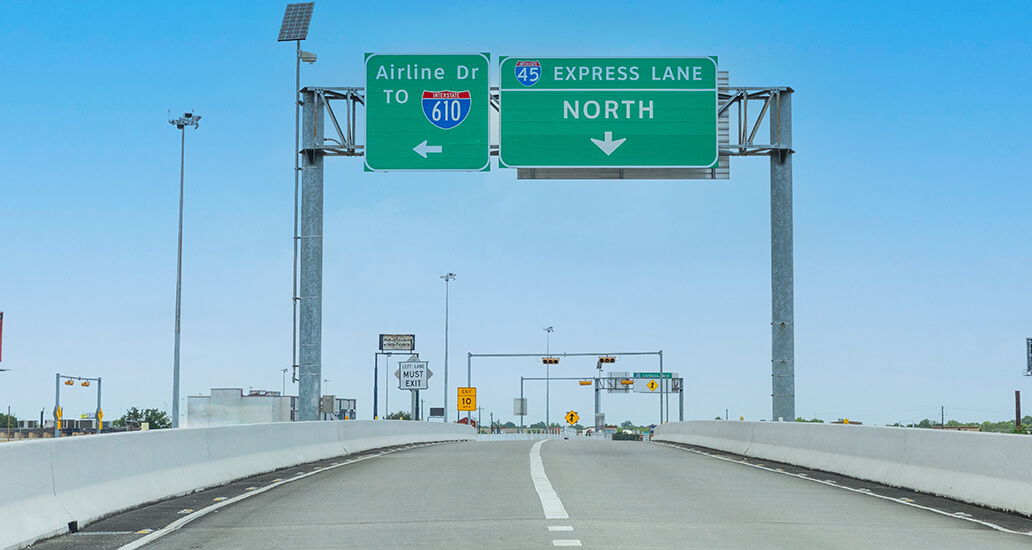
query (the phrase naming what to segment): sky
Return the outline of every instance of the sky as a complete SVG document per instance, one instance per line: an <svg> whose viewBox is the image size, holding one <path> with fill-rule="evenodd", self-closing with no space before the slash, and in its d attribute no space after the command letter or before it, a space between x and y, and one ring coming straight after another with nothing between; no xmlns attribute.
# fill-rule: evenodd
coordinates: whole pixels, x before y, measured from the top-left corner
<svg viewBox="0 0 1032 550"><path fill-rule="evenodd" d="M365 86L364 53L490 53L493 86L500 56L611 57L717 56L732 85L793 87L796 411L799 416L879 425L933 418L979 421L1013 418L1015 389L1032 396L1032 378L1025 377L1025 338L1032 337L1030 140L1032 113L1021 94L1032 85L1032 5L1020 2L453 2L317 2L304 49L319 57L301 70L302 86ZM102 378L105 419L118 418L128 407L171 409L179 178L180 133L167 120L189 110L203 116L198 128L186 130L181 352L182 400L220 387L298 391L282 371L292 363L294 43L276 41L286 2L243 2L8 2L0 32L0 309L4 315L0 407L28 420L53 413L55 374ZM323 332L323 393L358 399L358 418L371 418L375 353L381 333L416 334L416 349L435 374L423 396L426 408L444 405L445 272L457 273L448 290L449 409L466 377L467 354L663 352L664 368L685 378L684 419L771 419L771 344L769 159L735 157L729 180L517 180L515 171L492 165L490 172L365 173L360 158L327 158L325 165ZM510 421L521 378L545 376L539 358L474 358L471 372L483 418ZM602 395L607 422L656 423L660 410L655 395ZM546 401L552 422L571 410L591 418L593 393L573 382L554 381ZM383 388L398 356L380 362L380 411L409 409L407 391ZM61 387L66 418L95 408L94 388ZM568 358L549 370L552 377L593 377L595 357ZM545 418L545 383L527 380L528 424ZM612 371L657 371L656 356L618 356Z"/></svg>

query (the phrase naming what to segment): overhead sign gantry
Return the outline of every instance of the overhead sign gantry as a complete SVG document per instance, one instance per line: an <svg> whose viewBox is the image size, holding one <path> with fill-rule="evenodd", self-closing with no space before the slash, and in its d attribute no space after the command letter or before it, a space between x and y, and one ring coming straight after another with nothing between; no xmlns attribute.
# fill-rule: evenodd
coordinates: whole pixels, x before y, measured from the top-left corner
<svg viewBox="0 0 1032 550"><path fill-rule="evenodd" d="M715 57L641 58L565 58L503 57L500 66L500 87L497 94L487 86L487 53L452 56L367 54L367 87L311 87L303 89L302 173L301 266L300 270L299 395L302 420L316 420L321 364L322 215L324 156L365 156L366 170L488 170L490 155L498 154L500 166L517 168L518 179L728 179L730 156L770 156L771 240L772 420L795 418L794 369L794 291L792 189L792 88L782 86L731 87L727 72L718 70ZM500 126L497 146L489 141L488 108L499 111ZM366 106L366 144L358 144L356 106ZM330 103L344 102L345 123L342 127ZM757 142L756 136L765 120L769 127L769 143ZM326 120L331 121L336 137L324 138Z"/></svg>

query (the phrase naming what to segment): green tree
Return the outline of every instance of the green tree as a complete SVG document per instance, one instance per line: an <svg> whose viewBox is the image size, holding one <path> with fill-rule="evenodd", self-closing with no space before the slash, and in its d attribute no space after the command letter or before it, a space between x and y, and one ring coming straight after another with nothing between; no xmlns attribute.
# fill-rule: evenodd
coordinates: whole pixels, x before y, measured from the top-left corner
<svg viewBox="0 0 1032 550"><path fill-rule="evenodd" d="M5 432L9 429L12 430L16 430L18 427L18 419L13 415L8 415L0 412L0 430Z"/></svg>
<svg viewBox="0 0 1032 550"><path fill-rule="evenodd" d="M112 422L112 426L117 427L127 427L133 429L139 429L142 422L147 422L149 425L149 429L160 429L171 428L172 424L169 416L166 412L156 409L146 409L142 411L133 406L120 418Z"/></svg>
<svg viewBox="0 0 1032 550"><path fill-rule="evenodd" d="M825 422L821 419L815 418L808 420L805 419L801 417L796 417L795 422L817 423L823 423Z"/></svg>
<svg viewBox="0 0 1032 550"><path fill-rule="evenodd" d="M386 417L387 419L398 420L411 420L411 414L406 412L400 411L396 411L398 412L391 413Z"/></svg>
<svg viewBox="0 0 1032 550"><path fill-rule="evenodd" d="M511 421L510 421L500 425L500 427L505 428L512 429L517 428L517 425Z"/></svg>
<svg viewBox="0 0 1032 550"><path fill-rule="evenodd" d="M633 429L637 427L631 422L632 421L626 420L620 424L620 427L626 429Z"/></svg>

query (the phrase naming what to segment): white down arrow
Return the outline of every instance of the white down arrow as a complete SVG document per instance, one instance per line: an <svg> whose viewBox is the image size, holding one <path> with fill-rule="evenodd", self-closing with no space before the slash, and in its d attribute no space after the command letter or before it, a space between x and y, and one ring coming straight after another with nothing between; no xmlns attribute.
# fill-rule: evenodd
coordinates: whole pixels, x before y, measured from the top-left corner
<svg viewBox="0 0 1032 550"><path fill-rule="evenodd" d="M626 138L622 138L617 140L612 140L612 132L604 132L604 140L599 140L591 137L591 141L596 145L608 156L609 156L624 142Z"/></svg>

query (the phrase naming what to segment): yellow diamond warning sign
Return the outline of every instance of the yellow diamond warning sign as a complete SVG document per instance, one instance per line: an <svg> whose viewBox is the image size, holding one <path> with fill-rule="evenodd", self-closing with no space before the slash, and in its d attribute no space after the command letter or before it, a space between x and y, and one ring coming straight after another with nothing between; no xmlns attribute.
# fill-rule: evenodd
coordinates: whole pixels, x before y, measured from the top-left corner
<svg viewBox="0 0 1032 550"><path fill-rule="evenodd" d="M576 412L571 410L564 417L571 426L575 424L579 420L579 416Z"/></svg>
<svg viewBox="0 0 1032 550"><path fill-rule="evenodd" d="M650 380L646 385L647 388L651 391L655 391L659 386L659 384L654 380Z"/></svg>

